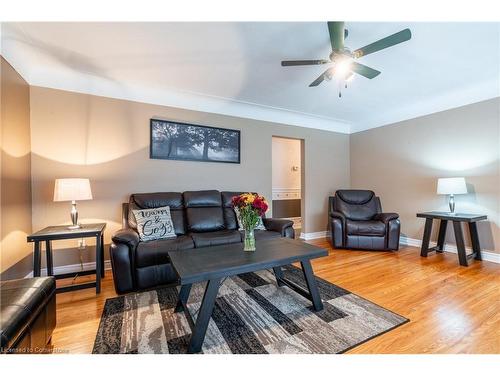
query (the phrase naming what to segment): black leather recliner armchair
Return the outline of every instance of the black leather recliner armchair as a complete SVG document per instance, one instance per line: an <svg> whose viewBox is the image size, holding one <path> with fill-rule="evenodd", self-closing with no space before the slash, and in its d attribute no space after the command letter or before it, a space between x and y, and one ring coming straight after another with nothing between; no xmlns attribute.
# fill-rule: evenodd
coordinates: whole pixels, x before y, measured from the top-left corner
<svg viewBox="0 0 500 375"><path fill-rule="evenodd" d="M367 190L337 190L334 197L329 197L329 221L331 229L331 235L333 247L340 248L378 250L399 250L400 224L399 215L395 213L382 213L380 200L373 191Z"/></svg>

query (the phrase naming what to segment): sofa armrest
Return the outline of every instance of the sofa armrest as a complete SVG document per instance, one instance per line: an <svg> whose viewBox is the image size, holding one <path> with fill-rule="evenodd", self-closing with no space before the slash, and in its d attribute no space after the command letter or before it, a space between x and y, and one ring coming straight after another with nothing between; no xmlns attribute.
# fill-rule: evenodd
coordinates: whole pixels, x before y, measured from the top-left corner
<svg viewBox="0 0 500 375"><path fill-rule="evenodd" d="M125 228L127 229L121 229L114 233L112 237L112 241L117 244L124 244L128 246L133 249L137 246L140 241L140 238L138 233L134 230L130 228Z"/></svg>
<svg viewBox="0 0 500 375"><path fill-rule="evenodd" d="M394 220L399 218L399 215L396 213L378 213L380 214L375 215L373 219L374 220L381 221L387 224L389 221Z"/></svg>
<svg viewBox="0 0 500 375"><path fill-rule="evenodd" d="M292 228L293 226L293 221L284 219L263 218L263 222L265 227L266 227L266 230L275 231L281 233L282 237L290 237L290 232L294 232L287 228ZM293 237L290 238L294 238L294 235Z"/></svg>

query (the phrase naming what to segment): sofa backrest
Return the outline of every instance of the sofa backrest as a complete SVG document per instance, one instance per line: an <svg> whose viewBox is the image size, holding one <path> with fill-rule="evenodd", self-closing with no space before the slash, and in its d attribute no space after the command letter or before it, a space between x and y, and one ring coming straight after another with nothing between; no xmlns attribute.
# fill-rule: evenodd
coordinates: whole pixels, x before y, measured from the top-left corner
<svg viewBox="0 0 500 375"><path fill-rule="evenodd" d="M232 230L239 229L237 219L232 204L232 197L242 194L242 192L221 192L223 208L223 213L225 225L227 229Z"/></svg>
<svg viewBox="0 0 500 375"><path fill-rule="evenodd" d="M187 191L183 193L184 200L184 204L186 211L186 216L187 228L189 232L207 232L221 230L226 228L224 220L222 205L221 193L216 190L208 190L204 191Z"/></svg>
<svg viewBox="0 0 500 375"><path fill-rule="evenodd" d="M129 199L128 210L128 216L127 221L129 227L136 229L137 225L132 210L137 209L142 209L155 208L169 206L176 235L182 235L186 233L186 218L182 193L174 192L159 192L157 193L140 193L132 194Z"/></svg>
<svg viewBox="0 0 500 375"><path fill-rule="evenodd" d="M371 220L376 214L381 212L381 208L380 201L373 191L369 190L337 190L334 197L333 197L331 210L343 213L347 219L354 220Z"/></svg>
<svg viewBox="0 0 500 375"><path fill-rule="evenodd" d="M238 225L235 213L232 204L232 197L242 194L244 192L220 192L216 190L207 190L205 191L187 191L183 193L173 192L143 193L136 193L131 195L128 203L123 203L122 215L123 227L137 228L136 222L132 210L137 209L157 208L169 205L176 235L182 235L188 232L206 232L226 229L233 230L238 230Z"/></svg>

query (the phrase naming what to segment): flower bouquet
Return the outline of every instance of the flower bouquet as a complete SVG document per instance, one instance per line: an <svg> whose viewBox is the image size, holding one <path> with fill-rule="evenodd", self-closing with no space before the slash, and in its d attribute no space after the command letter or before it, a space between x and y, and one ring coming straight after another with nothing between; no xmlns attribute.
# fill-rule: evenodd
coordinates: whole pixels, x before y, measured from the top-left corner
<svg viewBox="0 0 500 375"><path fill-rule="evenodd" d="M233 206L245 232L244 243L244 251L255 251L255 241L254 230L261 220L262 217L268 209L268 204L265 198L257 194L249 193L245 193L232 198L232 202Z"/></svg>

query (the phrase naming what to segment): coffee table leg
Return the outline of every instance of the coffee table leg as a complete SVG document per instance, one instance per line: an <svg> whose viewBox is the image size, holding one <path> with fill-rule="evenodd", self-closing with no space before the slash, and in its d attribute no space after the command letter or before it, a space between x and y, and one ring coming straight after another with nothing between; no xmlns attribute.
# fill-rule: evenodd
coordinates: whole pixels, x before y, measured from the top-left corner
<svg viewBox="0 0 500 375"><path fill-rule="evenodd" d="M179 293L179 298L176 306L174 310L175 313L184 311L184 307L187 303L192 285L193 284L186 284L181 286L181 289Z"/></svg>
<svg viewBox="0 0 500 375"><path fill-rule="evenodd" d="M220 279L210 279L208 282L194 328L190 341L188 349L188 353L196 353L200 351L203 343L210 318L212 314L220 283Z"/></svg>
<svg viewBox="0 0 500 375"><path fill-rule="evenodd" d="M318 290L316 281L311 265L310 260L303 260L301 264L304 275L308 288L313 304L315 311L319 311L323 309L323 304Z"/></svg>
<svg viewBox="0 0 500 375"><path fill-rule="evenodd" d="M281 266L276 266L278 267L273 267L273 270L276 278L277 284L280 287L284 285L286 285L280 280L283 279L283 272Z"/></svg>
<svg viewBox="0 0 500 375"><path fill-rule="evenodd" d="M423 257L427 257L428 253L429 246L432 228L432 225L433 219L429 218L426 218L422 243L421 248L421 256Z"/></svg>

